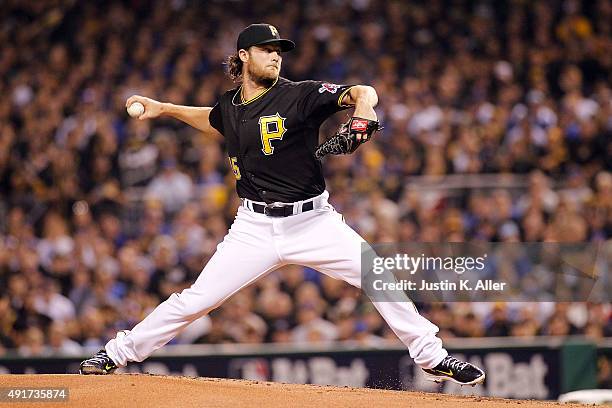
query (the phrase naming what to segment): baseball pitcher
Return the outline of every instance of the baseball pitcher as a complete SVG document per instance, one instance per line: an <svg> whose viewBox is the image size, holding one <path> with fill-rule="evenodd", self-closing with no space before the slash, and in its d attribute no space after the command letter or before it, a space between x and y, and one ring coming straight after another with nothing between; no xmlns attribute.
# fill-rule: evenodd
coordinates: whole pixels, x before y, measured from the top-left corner
<svg viewBox="0 0 612 408"><path fill-rule="evenodd" d="M304 265L360 288L361 282L361 244L365 241L348 226L329 203L320 158L327 154L350 154L380 129L374 109L378 101L376 91L368 85L339 85L316 81L294 82L279 76L283 54L296 47L292 41L281 38L275 27L267 24L252 24L239 33L236 54L228 58L228 74L241 85L223 94L214 107L190 107L163 103L141 96L131 96L125 106L139 101L145 108L138 118L142 120L165 116L174 117L213 137L225 139L229 162L236 179L237 192L242 201L231 228L193 285L180 293L173 294L131 330L121 331L91 358L81 362L80 374L108 374L132 361L140 362L167 343L194 320L210 312L239 290L286 263ZM481 369L449 356L437 334L438 328L418 313L412 302L374 302L375 307L408 349L411 357L433 381L449 380L462 384L475 384L484 381L485 375ZM319 127L331 114L354 106L353 116L330 140L318 146Z"/></svg>

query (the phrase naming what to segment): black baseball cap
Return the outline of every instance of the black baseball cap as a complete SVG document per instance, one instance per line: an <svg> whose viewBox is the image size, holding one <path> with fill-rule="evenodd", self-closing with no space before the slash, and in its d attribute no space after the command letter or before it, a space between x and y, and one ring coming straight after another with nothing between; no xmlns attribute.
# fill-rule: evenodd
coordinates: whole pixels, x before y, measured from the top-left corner
<svg viewBox="0 0 612 408"><path fill-rule="evenodd" d="M280 38L278 31L274 26L267 24L252 24L247 27L239 34L237 42L237 50L243 49L247 49L252 46L274 43L279 44L282 52L292 51L295 47L295 43L290 40Z"/></svg>

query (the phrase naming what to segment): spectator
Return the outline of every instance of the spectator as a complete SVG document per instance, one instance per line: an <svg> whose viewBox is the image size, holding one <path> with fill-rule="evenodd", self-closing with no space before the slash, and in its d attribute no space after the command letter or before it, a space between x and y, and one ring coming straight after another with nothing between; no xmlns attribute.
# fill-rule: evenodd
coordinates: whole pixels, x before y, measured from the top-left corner
<svg viewBox="0 0 612 408"><path fill-rule="evenodd" d="M61 354L67 354L80 355L82 352L82 348L78 343L67 337L65 325L58 321L50 325L49 332L49 340L48 338L49 347L48 354L52 355Z"/></svg>

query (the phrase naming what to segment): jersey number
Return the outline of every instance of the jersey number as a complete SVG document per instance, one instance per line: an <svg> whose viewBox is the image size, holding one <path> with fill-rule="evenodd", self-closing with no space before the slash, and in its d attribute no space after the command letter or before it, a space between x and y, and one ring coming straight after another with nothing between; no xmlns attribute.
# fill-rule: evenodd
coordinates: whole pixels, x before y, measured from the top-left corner
<svg viewBox="0 0 612 408"><path fill-rule="evenodd" d="M240 180L241 178L240 170L237 163L237 157L229 157L228 160L229 158L230 165L235 176L236 180Z"/></svg>
<svg viewBox="0 0 612 408"><path fill-rule="evenodd" d="M262 152L266 155L270 155L274 153L274 148L271 144L271 141L277 139L282 140L283 136L287 129L285 128L284 123L286 118L281 117L278 112L274 115L259 117L259 122L262 145Z"/></svg>

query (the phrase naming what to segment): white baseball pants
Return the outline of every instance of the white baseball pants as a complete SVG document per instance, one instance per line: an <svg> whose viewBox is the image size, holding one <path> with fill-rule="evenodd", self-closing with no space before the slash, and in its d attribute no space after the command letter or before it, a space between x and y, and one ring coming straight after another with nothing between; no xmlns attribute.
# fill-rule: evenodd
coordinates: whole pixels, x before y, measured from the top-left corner
<svg viewBox="0 0 612 408"><path fill-rule="evenodd" d="M112 360L119 366L125 366L130 361L140 362L167 343L194 320L208 313L220 305L233 294L275 269L286 264L299 264L315 269L334 278L341 279L357 287L361 287L361 243L365 241L344 222L342 216L327 203L328 193L324 192L319 198L324 203L310 211L283 218L274 218L240 207L234 222L224 239L193 285L179 293L173 294L156 308L130 331L124 330L107 343L105 349ZM373 302L376 308L394 332L407 347L416 364L424 368L434 368L448 354L436 334L439 328L419 314L411 302Z"/></svg>

